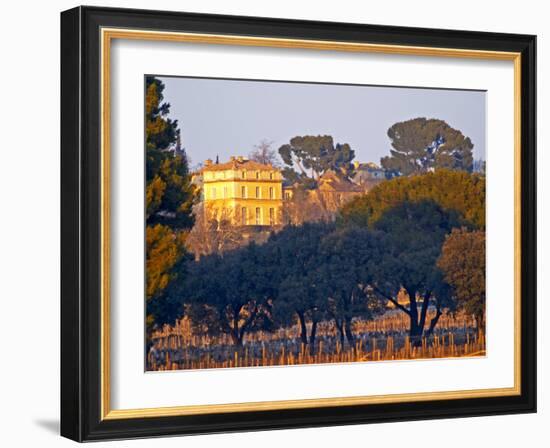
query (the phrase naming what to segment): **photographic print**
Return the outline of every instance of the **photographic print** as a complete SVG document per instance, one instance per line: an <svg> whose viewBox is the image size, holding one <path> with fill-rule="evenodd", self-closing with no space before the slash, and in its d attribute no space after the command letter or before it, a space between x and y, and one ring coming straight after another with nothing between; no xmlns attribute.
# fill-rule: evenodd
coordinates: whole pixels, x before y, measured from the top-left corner
<svg viewBox="0 0 550 448"><path fill-rule="evenodd" d="M174 77L146 76L145 81L146 161L145 227L146 241L146 370L162 370L276 366L485 356L485 91Z"/></svg>
<svg viewBox="0 0 550 448"><path fill-rule="evenodd" d="M469 31L88 7L76 7L61 14L61 435L79 441L150 437L536 412L536 36Z"/></svg>

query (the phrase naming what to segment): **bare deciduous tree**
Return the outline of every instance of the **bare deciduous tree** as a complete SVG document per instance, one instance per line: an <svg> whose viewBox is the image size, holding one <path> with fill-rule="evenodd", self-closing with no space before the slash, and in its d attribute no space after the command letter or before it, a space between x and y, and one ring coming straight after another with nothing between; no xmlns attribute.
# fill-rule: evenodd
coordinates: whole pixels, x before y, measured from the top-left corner
<svg viewBox="0 0 550 448"><path fill-rule="evenodd" d="M287 224L301 225L307 222L329 221L331 217L327 211L314 197L314 196L310 190L303 189L298 187L294 191L292 198L286 201L283 211L283 222Z"/></svg>
<svg viewBox="0 0 550 448"><path fill-rule="evenodd" d="M254 150L249 153L249 159L263 164L270 165L276 167L280 167L280 164L277 153L272 147L274 142L266 139L262 139L257 145L254 145Z"/></svg>
<svg viewBox="0 0 550 448"><path fill-rule="evenodd" d="M246 243L246 241L241 230L235 224L235 214L233 210L229 208L216 209L209 207L205 210L203 203L196 205L194 212L195 216L195 224L187 238L187 244L188 248L194 255L196 259L212 253L220 253L237 248Z"/></svg>

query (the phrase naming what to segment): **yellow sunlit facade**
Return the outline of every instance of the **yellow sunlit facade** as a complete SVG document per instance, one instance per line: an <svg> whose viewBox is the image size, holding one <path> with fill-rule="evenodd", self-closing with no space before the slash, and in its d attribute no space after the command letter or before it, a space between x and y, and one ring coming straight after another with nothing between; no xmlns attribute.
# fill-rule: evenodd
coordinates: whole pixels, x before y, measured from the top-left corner
<svg viewBox="0 0 550 448"><path fill-rule="evenodd" d="M235 225L258 226L275 226L281 224L282 202L283 198L282 183L282 176L279 170L270 165L263 164L240 157L232 157L228 163L214 164L208 159L201 171L202 183L202 197L205 213L209 213L209 218L224 219L229 220Z"/></svg>

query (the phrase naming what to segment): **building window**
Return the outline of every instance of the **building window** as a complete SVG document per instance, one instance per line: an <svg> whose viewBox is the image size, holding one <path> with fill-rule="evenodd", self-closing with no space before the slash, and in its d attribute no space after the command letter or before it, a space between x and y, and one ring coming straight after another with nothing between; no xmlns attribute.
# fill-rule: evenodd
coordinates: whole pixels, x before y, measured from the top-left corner
<svg viewBox="0 0 550 448"><path fill-rule="evenodd" d="M256 187L256 198L260 198L260 187Z"/></svg>
<svg viewBox="0 0 550 448"><path fill-rule="evenodd" d="M269 197L270 199L274 199L274 189L275 188L271 187L269 189Z"/></svg>
<svg viewBox="0 0 550 448"><path fill-rule="evenodd" d="M244 171L241 172L241 177L244 179L246 176L246 172Z"/></svg>
<svg viewBox="0 0 550 448"><path fill-rule="evenodd" d="M256 208L255 214L256 220L255 218L256 224L256 225L260 225L261 223L261 210L258 206L258 208Z"/></svg>
<svg viewBox="0 0 550 448"><path fill-rule="evenodd" d="M270 172L270 180L273 180L273 172Z"/></svg>
<svg viewBox="0 0 550 448"><path fill-rule="evenodd" d="M212 189L212 199L216 199L216 189L214 186Z"/></svg>
<svg viewBox="0 0 550 448"><path fill-rule="evenodd" d="M256 173L256 179L259 179L260 177L260 173L258 170Z"/></svg>
<svg viewBox="0 0 550 448"><path fill-rule="evenodd" d="M273 226L275 223L275 210L274 208L270 208L269 211L269 221L271 226Z"/></svg>
<svg viewBox="0 0 550 448"><path fill-rule="evenodd" d="M243 186L241 188L241 196L242 198L246 198L246 188L247 187Z"/></svg>
<svg viewBox="0 0 550 448"><path fill-rule="evenodd" d="M246 207L242 207L241 212L241 221L243 225L246 225L247 223L247 211Z"/></svg>
<svg viewBox="0 0 550 448"><path fill-rule="evenodd" d="M291 195L290 192L285 192L285 198L286 200L290 200L291 199Z"/></svg>

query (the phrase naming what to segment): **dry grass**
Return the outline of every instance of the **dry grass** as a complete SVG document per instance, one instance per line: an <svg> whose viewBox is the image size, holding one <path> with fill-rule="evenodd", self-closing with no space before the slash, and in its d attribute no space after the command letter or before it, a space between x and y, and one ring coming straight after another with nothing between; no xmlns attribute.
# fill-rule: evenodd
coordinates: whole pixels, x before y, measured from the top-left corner
<svg viewBox="0 0 550 448"><path fill-rule="evenodd" d="M354 321L353 326L355 340L352 346L345 340L343 345L336 328L332 322L322 322L319 326L317 339L313 354L300 340L298 326L280 329L273 332L258 332L246 336L243 347L237 348L231 344L230 336L224 335L216 337L194 334L190 322L184 318L173 327L167 326L152 335L153 348L147 356L148 370L168 370L268 366L375 361L478 356L485 354L485 339L483 334L477 332L473 321L469 316L459 315L455 316L444 314L441 318L432 337L423 339L421 345L416 347L411 344L407 334L408 320L404 313L392 312L374 321Z"/></svg>

